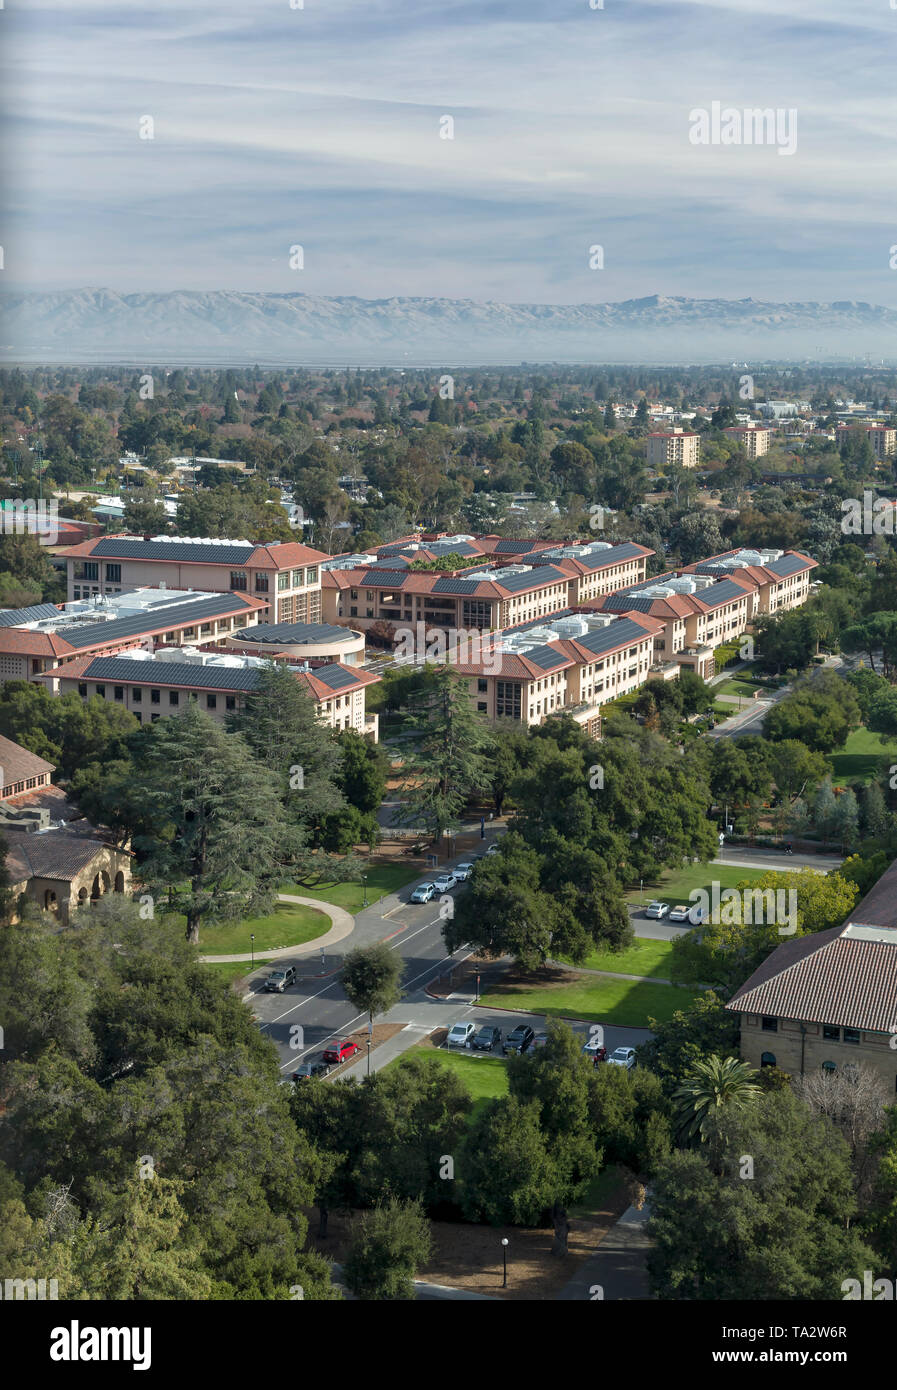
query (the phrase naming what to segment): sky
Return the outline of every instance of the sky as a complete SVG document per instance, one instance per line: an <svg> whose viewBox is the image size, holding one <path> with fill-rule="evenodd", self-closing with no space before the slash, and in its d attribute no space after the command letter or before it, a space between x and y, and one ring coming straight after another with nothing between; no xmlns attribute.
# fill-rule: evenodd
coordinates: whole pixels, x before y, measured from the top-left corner
<svg viewBox="0 0 897 1390"><path fill-rule="evenodd" d="M897 0L602 0L489 0L303 0L62 0L7 0L0 14L6 187L4 286L52 290L99 285L120 291L229 289L384 297L423 296L535 303L616 301L655 294L777 300L862 300L897 308L897 272L889 263L896 239ZM774 144L693 144L695 110L767 107L796 113L796 149L783 155ZM290 267L292 246L302 246L302 269ZM454 139L441 137L451 116Z"/></svg>

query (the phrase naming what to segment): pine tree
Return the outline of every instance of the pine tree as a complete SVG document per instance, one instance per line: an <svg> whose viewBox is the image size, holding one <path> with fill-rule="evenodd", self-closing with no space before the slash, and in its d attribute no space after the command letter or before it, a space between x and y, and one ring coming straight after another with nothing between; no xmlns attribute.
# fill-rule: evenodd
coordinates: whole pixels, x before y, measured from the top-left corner
<svg viewBox="0 0 897 1390"><path fill-rule="evenodd" d="M155 833L135 839L135 848L145 851L138 875L153 894L166 896L170 910L186 914L186 939L197 944L201 922L245 917L270 910L293 840L283 809L276 776L254 758L244 739L227 733L192 700L178 716L157 721L139 752L135 767L135 796L145 807Z"/></svg>
<svg viewBox="0 0 897 1390"><path fill-rule="evenodd" d="M402 789L405 807L404 820L410 824L425 824L438 844L446 831L457 824L459 814L471 793L487 790L489 784L487 752L490 742L486 726L471 705L466 682L455 675L447 665L437 670L433 686L409 717L409 726L420 734L419 744L406 763L406 779Z"/></svg>

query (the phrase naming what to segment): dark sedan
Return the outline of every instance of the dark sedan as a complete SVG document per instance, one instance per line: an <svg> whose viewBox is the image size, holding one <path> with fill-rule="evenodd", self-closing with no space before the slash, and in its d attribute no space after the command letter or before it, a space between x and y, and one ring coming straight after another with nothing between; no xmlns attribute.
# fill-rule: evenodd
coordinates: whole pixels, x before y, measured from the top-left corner
<svg viewBox="0 0 897 1390"><path fill-rule="evenodd" d="M497 1026L485 1025L475 1035L471 1044L473 1049L491 1051L501 1044L501 1031Z"/></svg>

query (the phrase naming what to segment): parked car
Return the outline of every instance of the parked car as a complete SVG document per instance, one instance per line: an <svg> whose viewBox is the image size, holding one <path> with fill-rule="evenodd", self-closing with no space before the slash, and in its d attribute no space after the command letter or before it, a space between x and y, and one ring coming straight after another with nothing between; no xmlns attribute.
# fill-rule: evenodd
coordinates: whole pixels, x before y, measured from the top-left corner
<svg viewBox="0 0 897 1390"><path fill-rule="evenodd" d="M471 861L457 865L453 870L454 875L457 881L465 881L470 877L475 864Z"/></svg>
<svg viewBox="0 0 897 1390"><path fill-rule="evenodd" d="M502 1050L505 1055L516 1054L521 1054L529 1048L534 1038L534 1031L529 1025L521 1024L515 1027L506 1037L503 1044Z"/></svg>
<svg viewBox="0 0 897 1390"><path fill-rule="evenodd" d="M689 920L689 914L690 910L688 905L678 904L670 910L669 915L670 921L685 921Z"/></svg>
<svg viewBox="0 0 897 1390"><path fill-rule="evenodd" d="M501 1029L491 1025L484 1025L476 1032L471 1044L473 1049L491 1051L501 1043Z"/></svg>
<svg viewBox="0 0 897 1390"><path fill-rule="evenodd" d="M296 969L292 965L273 971L267 978L265 982L265 990L269 992L282 992L289 986L296 983L297 977Z"/></svg>
<svg viewBox="0 0 897 1390"><path fill-rule="evenodd" d="M635 1053L635 1049L631 1047L622 1046L617 1048L610 1055L607 1060L610 1065L620 1066L629 1069L634 1068L636 1064Z"/></svg>
<svg viewBox="0 0 897 1390"><path fill-rule="evenodd" d="M446 893L456 886L457 880L453 872L448 871L434 878L433 884L435 891L439 893Z"/></svg>
<svg viewBox="0 0 897 1390"><path fill-rule="evenodd" d="M324 1050L322 1056L323 1061L331 1064L338 1065L361 1050L359 1045L348 1039L343 1039L329 1044Z"/></svg>
<svg viewBox="0 0 897 1390"><path fill-rule="evenodd" d="M548 1041L548 1032L535 1032L531 1045L531 1051L535 1052L535 1051L544 1047Z"/></svg>
<svg viewBox="0 0 897 1390"><path fill-rule="evenodd" d="M486 857L495 855L499 853L499 847L496 843L492 843L485 852Z"/></svg>
<svg viewBox="0 0 897 1390"><path fill-rule="evenodd" d="M330 1069L330 1065L321 1058L315 1061L307 1061L301 1064L292 1075L292 1081L298 1081L306 1079L311 1079L329 1074Z"/></svg>
<svg viewBox="0 0 897 1390"><path fill-rule="evenodd" d="M600 1056L600 1060L605 1060L607 1056L607 1048L596 1038L590 1038L583 1047L582 1051L584 1055L590 1057L594 1060Z"/></svg>
<svg viewBox="0 0 897 1390"><path fill-rule="evenodd" d="M410 895L410 901L413 903L425 903L429 902L436 892L436 885L432 882L428 881L418 885Z"/></svg>
<svg viewBox="0 0 897 1390"><path fill-rule="evenodd" d="M452 1025L447 1034L446 1047L460 1047L467 1048L471 1047L476 1028L472 1022L465 1022Z"/></svg>
<svg viewBox="0 0 897 1390"><path fill-rule="evenodd" d="M694 925L700 924L704 917L704 910L699 904L683 905L675 905L669 914L670 921L684 921Z"/></svg>
<svg viewBox="0 0 897 1390"><path fill-rule="evenodd" d="M659 919L665 916L669 911L669 904L659 901L652 901L645 909L644 915L649 918Z"/></svg>

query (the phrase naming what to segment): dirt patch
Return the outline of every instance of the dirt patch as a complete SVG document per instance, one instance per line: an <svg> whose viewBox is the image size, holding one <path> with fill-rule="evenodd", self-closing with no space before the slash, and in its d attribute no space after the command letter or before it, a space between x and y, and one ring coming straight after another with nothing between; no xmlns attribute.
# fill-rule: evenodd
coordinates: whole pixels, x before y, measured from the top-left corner
<svg viewBox="0 0 897 1390"><path fill-rule="evenodd" d="M553 1228L490 1227L460 1222L431 1221L433 1251L429 1262L417 1273L420 1279L510 1300L544 1301L556 1298L583 1260L588 1259L631 1202L631 1193L622 1181L600 1208L584 1216L571 1217L567 1257L552 1257ZM332 1212L329 1217L327 1238L319 1239L317 1211L309 1211L309 1248L340 1263L344 1261L359 1212ZM508 1285L503 1288L503 1264L501 1240L507 1237Z"/></svg>
<svg viewBox="0 0 897 1390"><path fill-rule="evenodd" d="M330 1076L338 1076L366 1057L368 1034L366 1027L350 1033L342 1034L342 1038L348 1038L357 1044L360 1049L360 1054L356 1053L338 1066L331 1069ZM372 1052L403 1029L404 1024L375 1024L371 1038L371 1048Z"/></svg>

